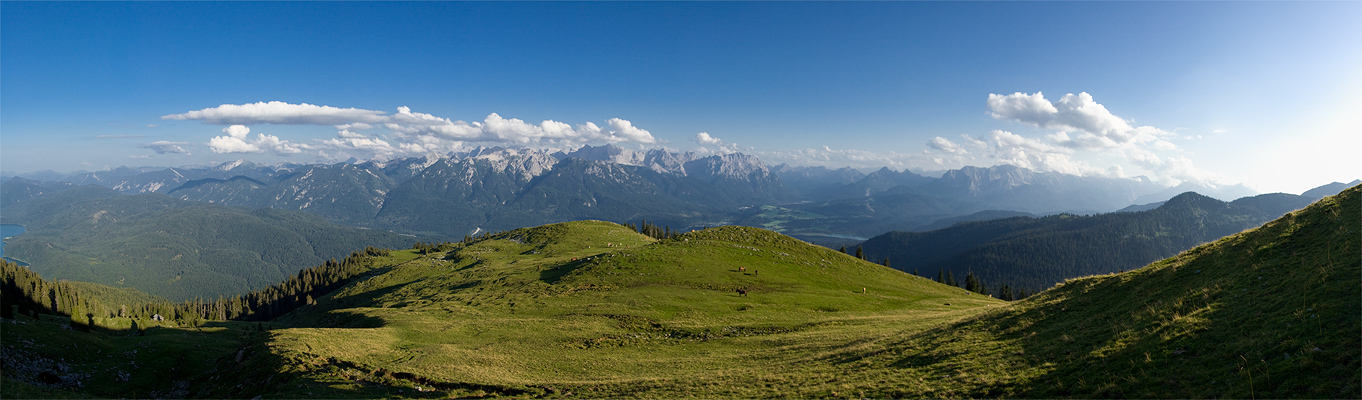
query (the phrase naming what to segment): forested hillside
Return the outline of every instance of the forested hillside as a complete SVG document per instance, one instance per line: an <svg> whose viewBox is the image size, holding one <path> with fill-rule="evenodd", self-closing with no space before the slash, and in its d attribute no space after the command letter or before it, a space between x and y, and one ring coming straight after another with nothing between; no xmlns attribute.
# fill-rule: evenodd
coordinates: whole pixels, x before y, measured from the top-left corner
<svg viewBox="0 0 1362 400"><path fill-rule="evenodd" d="M980 279L989 293L997 294L1002 285L1034 292L1071 278L1134 269L1198 245L1257 226L1286 212L1304 207L1312 199L1286 194L1270 194L1244 198L1228 203L1189 192L1176 197L1154 210L1081 216L1062 214L1037 218L1018 217L960 223L948 228L927 232L893 232L872 238L861 244L868 260L877 261L888 259L892 267L934 278L939 275L953 277L960 283L970 274Z"/></svg>
<svg viewBox="0 0 1362 400"><path fill-rule="evenodd" d="M177 301L199 297L208 298L238 294L276 282L302 269L368 246L407 247L418 239L378 230L338 226L309 213L271 209L249 209L179 200L160 194L120 195L108 189L87 186L44 195L8 209L6 221L24 224L28 231L7 241L6 255L30 263L33 270L50 278L99 283L115 287L129 287Z"/></svg>

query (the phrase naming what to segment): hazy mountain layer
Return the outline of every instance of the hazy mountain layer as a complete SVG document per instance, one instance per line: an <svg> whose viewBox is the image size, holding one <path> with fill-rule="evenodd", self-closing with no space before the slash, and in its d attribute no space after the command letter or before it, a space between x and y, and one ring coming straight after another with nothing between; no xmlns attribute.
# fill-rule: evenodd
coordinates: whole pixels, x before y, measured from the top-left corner
<svg viewBox="0 0 1362 400"><path fill-rule="evenodd" d="M108 189L88 185L38 197L13 208L16 213L7 215L6 222L25 224L26 232L7 241L6 255L30 263L31 269L47 277L99 283L116 287L133 288L175 300L235 294L273 283L301 269L370 245L382 247L406 247L417 239L384 231L338 226L309 213L275 209L250 209L185 201L159 194L123 195Z"/></svg>
<svg viewBox="0 0 1362 400"><path fill-rule="evenodd" d="M1207 242L1251 228L1311 203L1311 199L1289 194L1270 194L1244 198L1228 203L1193 193L1184 193L1153 210L1082 216L1064 214L1037 218L1019 217L960 223L948 228L927 232L892 232L872 238L862 245L868 259L878 261L887 258L894 268L933 277L949 273L961 282L969 272L982 279L995 294L1001 284L1033 290L1044 289L1070 278L1129 270Z"/></svg>
<svg viewBox="0 0 1362 400"><path fill-rule="evenodd" d="M768 167L756 157L737 153L703 156L688 152L646 151L607 146L586 146L569 153L520 148L477 148L464 152L375 162L263 166L240 160L209 168L126 168L68 175L64 180L113 188L123 193L163 192L180 199L220 204L307 211L337 223L458 239L466 234L582 219L651 220L681 229L737 223L768 228L791 234L868 237L895 230L906 231L929 229L967 215L990 210L1041 215L1062 212L1082 214L1120 210L1138 201L1157 202L1173 196L1144 178L1113 179L1034 171L1010 166L966 167L931 178L907 171L878 170L867 175L848 168L833 170L821 167ZM6 186L3 207L23 200L27 189L18 184ZM1223 196L1226 189L1185 184L1180 187ZM571 159L592 162L592 168Z"/></svg>

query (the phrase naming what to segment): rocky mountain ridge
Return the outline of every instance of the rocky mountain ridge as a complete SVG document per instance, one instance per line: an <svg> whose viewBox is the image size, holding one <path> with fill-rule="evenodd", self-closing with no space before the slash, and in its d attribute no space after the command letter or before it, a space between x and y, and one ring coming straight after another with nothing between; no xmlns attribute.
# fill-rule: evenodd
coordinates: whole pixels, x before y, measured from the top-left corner
<svg viewBox="0 0 1362 400"><path fill-rule="evenodd" d="M476 230L498 230L585 218L621 221L646 219L680 228L738 223L766 227L788 233L828 233L868 237L891 230L915 230L940 221L991 210L1043 215L1061 212L1088 213L1117 211L1165 189L1146 180L1084 177L1005 166L964 168L948 171L936 178L886 168L867 174L848 168L768 166L757 157L740 153L710 155L662 150L638 150L608 145L582 147L570 152L511 147L481 147L455 153L379 161L264 166L243 160L196 168L129 168L71 174L54 179L50 174L31 175L45 181L108 187L125 194L162 193L179 199L258 208L277 208L307 211L341 223L422 234L459 236ZM6 205L43 191L35 188L56 185L24 180L5 188Z"/></svg>

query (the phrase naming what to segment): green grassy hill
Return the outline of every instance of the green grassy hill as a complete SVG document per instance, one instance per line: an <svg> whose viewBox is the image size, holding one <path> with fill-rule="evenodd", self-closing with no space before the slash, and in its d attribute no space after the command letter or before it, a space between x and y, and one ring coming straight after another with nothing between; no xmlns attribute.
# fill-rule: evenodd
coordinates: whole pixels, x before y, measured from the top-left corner
<svg viewBox="0 0 1362 400"><path fill-rule="evenodd" d="M805 396L822 386L806 379L825 379L837 374L809 358L856 340L900 330L920 330L1003 303L863 261L767 231L742 227L721 227L657 242L613 223L586 221L510 231L450 253L418 258L322 299L311 311L294 313L279 322L304 327L277 331L271 346L280 370L300 370L299 379L312 382L304 393L292 383L262 390L272 395L297 396L381 395L345 373L327 374L330 370L364 372L380 369L407 377L405 384L438 383L457 396L474 394L457 388L469 385L502 394L653 395L757 396L769 390L762 382L801 381L802 391L789 388L784 395Z"/></svg>
<svg viewBox="0 0 1362 400"><path fill-rule="evenodd" d="M261 335L252 323L212 322L203 328L160 328L165 340L138 339L116 330L53 335L85 347L59 347L42 332L61 330L24 316L2 331L8 366L63 359L75 373L91 372L83 387L34 384L33 370L5 369L5 397L90 395L147 397L177 390L175 397L580 397L752 398L759 397L1111 397L1362 398L1362 251L1362 189L1354 188L1272 222L1130 272L1071 280L1025 301L1008 304L755 228L720 227L658 241L612 223L585 221L508 231L443 252L398 251L377 259L352 283L263 327L274 328ZM179 380L147 378L139 373L125 382L106 377L112 365L87 352L138 350L150 373L168 373L175 354L191 344L175 337L203 341L194 362L174 372Z"/></svg>

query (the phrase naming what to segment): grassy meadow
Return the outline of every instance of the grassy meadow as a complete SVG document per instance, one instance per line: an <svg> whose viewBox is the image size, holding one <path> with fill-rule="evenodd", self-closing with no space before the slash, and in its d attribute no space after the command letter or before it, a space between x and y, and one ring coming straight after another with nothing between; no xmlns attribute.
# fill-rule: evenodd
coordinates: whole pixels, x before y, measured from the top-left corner
<svg viewBox="0 0 1362 400"><path fill-rule="evenodd" d="M1271 222L1133 271L1072 280L1023 301L1008 303L897 271L761 229L722 226L658 241L611 222L581 221L504 232L442 252L395 251L371 264L358 280L268 324L217 322L198 327L156 327L143 337L107 328L90 334L60 329L61 323L22 318L2 325L7 352L20 340L27 359L60 360L89 375L75 393L86 396L290 398L463 397L841 398L1109 397L1362 398L1362 243L1359 187ZM71 397L72 393L16 382L7 361L4 397ZM138 371L124 382L114 371ZM117 351L124 356L109 359L99 352Z"/></svg>

